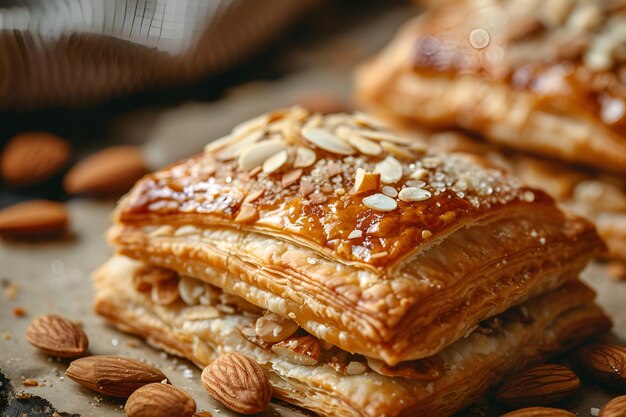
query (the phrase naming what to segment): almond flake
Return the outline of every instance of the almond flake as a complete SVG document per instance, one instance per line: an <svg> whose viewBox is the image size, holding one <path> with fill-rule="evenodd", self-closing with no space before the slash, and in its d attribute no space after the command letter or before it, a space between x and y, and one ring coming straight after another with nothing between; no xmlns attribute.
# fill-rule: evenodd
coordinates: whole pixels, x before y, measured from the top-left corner
<svg viewBox="0 0 626 417"><path fill-rule="evenodd" d="M308 180L302 180L300 183L299 194L303 197L310 195L314 190L315 192L315 188L312 183Z"/></svg>
<svg viewBox="0 0 626 417"><path fill-rule="evenodd" d="M309 199L312 204L319 204L323 203L327 200L327 196L324 194L320 192L315 192L309 195Z"/></svg>
<svg viewBox="0 0 626 417"><path fill-rule="evenodd" d="M296 183L296 182L301 176L304 170L300 169L296 169L282 175L281 184L283 188L286 188Z"/></svg>
<svg viewBox="0 0 626 417"><path fill-rule="evenodd" d="M353 195L366 192L372 191L376 191L380 188L381 176L379 173L372 173L368 172L358 167L356 174L354 186L350 192Z"/></svg>
<svg viewBox="0 0 626 417"><path fill-rule="evenodd" d="M380 145L382 149L394 156L402 159L409 160L415 160L415 155L411 151L406 148L401 147L391 142L381 141Z"/></svg>
<svg viewBox="0 0 626 417"><path fill-rule="evenodd" d="M298 147L296 152L296 156L294 164L294 168L303 168L308 167L312 165L316 162L316 153L312 150L308 148L304 147Z"/></svg>
<svg viewBox="0 0 626 417"><path fill-rule="evenodd" d="M380 193L379 193L363 198L363 204L369 208L377 211L384 212L394 211L397 207L397 201L385 195Z"/></svg>
<svg viewBox="0 0 626 417"><path fill-rule="evenodd" d="M286 151L282 150L265 160L263 164L263 172L267 174L271 174L279 169L286 163L288 159L288 155Z"/></svg>
<svg viewBox="0 0 626 417"><path fill-rule="evenodd" d="M390 186L383 186L382 189L382 193L390 197L394 198L398 196L398 191L394 188Z"/></svg>
<svg viewBox="0 0 626 417"><path fill-rule="evenodd" d="M254 222L259 219L259 214L257 209L253 205L249 204L242 204L241 208L234 221L237 223L250 223Z"/></svg>
<svg viewBox="0 0 626 417"><path fill-rule="evenodd" d="M397 144L410 145L412 141L411 140L397 135L392 133L378 130L357 129L353 132L358 135L369 139L373 139L379 141L385 141L392 142Z"/></svg>
<svg viewBox="0 0 626 417"><path fill-rule="evenodd" d="M235 140L236 137L233 137L233 141L232 145L227 147L219 152L216 156L217 159L221 161L226 161L231 160L239 156L239 155L244 148L260 140L263 136L265 132L258 130L247 134Z"/></svg>
<svg viewBox="0 0 626 417"><path fill-rule="evenodd" d="M266 189L261 188L254 191L249 192L244 199L243 203L250 203L257 200L259 198L264 194L265 190Z"/></svg>
<svg viewBox="0 0 626 417"><path fill-rule="evenodd" d="M319 128L310 128L306 127L302 129L303 137L318 147L324 150L335 154L344 155L352 155L356 151L348 143L326 130Z"/></svg>
<svg viewBox="0 0 626 417"><path fill-rule="evenodd" d="M247 146L239 155L239 166L242 170L249 171L263 164L268 158L277 153L286 149L286 145L282 140L276 139L270 139L272 140L267 140Z"/></svg>
<svg viewBox="0 0 626 417"><path fill-rule="evenodd" d="M410 178L420 180L425 178L429 173L429 171L425 169L421 168L417 168L410 176Z"/></svg>
<svg viewBox="0 0 626 417"><path fill-rule="evenodd" d="M399 192L398 196L401 201L408 202L423 201L429 199L432 195L430 192L421 188L413 187L408 187L403 189Z"/></svg>
<svg viewBox="0 0 626 417"><path fill-rule="evenodd" d="M374 172L377 172L381 174L381 181L386 184L392 184L398 182L402 178L403 172L402 166L400 162L392 156L389 156L375 166Z"/></svg>
<svg viewBox="0 0 626 417"><path fill-rule="evenodd" d="M360 153L367 155L376 156L382 154L382 147L375 142L362 137L356 135L352 135L347 139L349 143L357 149Z"/></svg>
<svg viewBox="0 0 626 417"><path fill-rule="evenodd" d="M360 230L355 229L348 235L348 239L353 239L360 238L363 236L363 232Z"/></svg>
<svg viewBox="0 0 626 417"><path fill-rule="evenodd" d="M384 251L380 252L373 254L370 255L370 259L375 259L382 258L388 256L388 252L387 251Z"/></svg>
<svg viewBox="0 0 626 417"><path fill-rule="evenodd" d="M247 120L237 125L232 129L232 133L236 135L242 135L256 130L265 127L268 123L268 114L264 114L251 119Z"/></svg>
<svg viewBox="0 0 626 417"><path fill-rule="evenodd" d="M343 170L342 166L338 163L334 161L329 161L327 165L327 169L329 177L333 177L342 173L344 171Z"/></svg>

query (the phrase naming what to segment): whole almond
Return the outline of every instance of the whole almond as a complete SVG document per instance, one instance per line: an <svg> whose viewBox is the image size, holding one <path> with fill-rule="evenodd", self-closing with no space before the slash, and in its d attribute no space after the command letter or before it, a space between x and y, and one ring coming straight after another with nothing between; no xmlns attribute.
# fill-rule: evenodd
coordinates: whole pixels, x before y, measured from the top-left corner
<svg viewBox="0 0 626 417"><path fill-rule="evenodd" d="M527 370L512 376L501 386L496 395L498 401L508 406L517 407L539 406L552 404L572 394L578 390L580 386L580 379L568 368L562 365L548 364L544 364Z"/></svg>
<svg viewBox="0 0 626 417"><path fill-rule="evenodd" d="M229 409L242 414L253 414L263 411L267 406L271 398L272 391L266 371L257 363L251 359L239 353L228 353L221 356L206 367L202 373L202 381L205 389L210 395Z"/></svg>
<svg viewBox="0 0 626 417"><path fill-rule="evenodd" d="M152 383L143 386L134 391L128 399L124 407L124 411L128 417L189 417L193 416L196 410L196 403L190 395L183 391L171 385L160 383Z"/></svg>
<svg viewBox="0 0 626 417"><path fill-rule="evenodd" d="M0 171L5 182L15 186L26 186L43 182L65 166L71 155L71 149L67 141L53 134L45 132L26 132L14 136L7 144L0 160Z"/></svg>
<svg viewBox="0 0 626 417"><path fill-rule="evenodd" d="M103 356L90 356L72 361L65 374L75 381L88 388L106 395L125 398L130 396L137 389L150 383L159 382L168 379L160 370L141 361L123 357L102 355Z"/></svg>
<svg viewBox="0 0 626 417"><path fill-rule="evenodd" d="M579 360L586 370L599 380L604 382L610 386L617 385L621 387L626 386L626 348L615 345L594 344L585 346L579 350L577 355Z"/></svg>
<svg viewBox="0 0 626 417"><path fill-rule="evenodd" d="M623 396L620 396L613 399L606 404L602 409L598 417L626 417L626 395Z"/></svg>
<svg viewBox="0 0 626 417"><path fill-rule="evenodd" d="M505 414L500 417L576 417L576 415L568 411L560 409L541 407L530 407L513 411Z"/></svg>
<svg viewBox="0 0 626 417"><path fill-rule="evenodd" d="M45 353L52 356L67 358L73 358L81 355L87 350L89 343L87 337L79 325L74 322L60 316L51 314L35 317L28 327L25 334L27 341Z"/></svg>
<svg viewBox="0 0 626 417"><path fill-rule="evenodd" d="M147 168L138 146L114 146L95 153L82 160L70 169L66 175L63 182L65 190L71 194L87 194L101 196L115 196L120 195L128 191L139 178L145 174Z"/></svg>
<svg viewBox="0 0 626 417"><path fill-rule="evenodd" d="M0 210L0 236L12 239L26 239L58 236L66 232L68 224L68 214L63 204L57 202L45 200L32 200L21 203L18 203Z"/></svg>

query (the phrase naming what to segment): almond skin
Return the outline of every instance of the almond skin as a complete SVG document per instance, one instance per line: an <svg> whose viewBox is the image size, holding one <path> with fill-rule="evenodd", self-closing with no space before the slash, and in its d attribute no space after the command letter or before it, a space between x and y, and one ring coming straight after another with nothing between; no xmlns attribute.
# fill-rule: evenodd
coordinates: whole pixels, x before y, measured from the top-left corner
<svg viewBox="0 0 626 417"><path fill-rule="evenodd" d="M266 409L272 394L271 386L266 371L257 363L251 359L239 353L228 353L221 356L206 367L202 373L202 382L206 391L215 399L228 408L241 414L255 414Z"/></svg>
<svg viewBox="0 0 626 417"><path fill-rule="evenodd" d="M623 396L620 396L613 399L606 404L602 409L598 417L626 417L626 395Z"/></svg>
<svg viewBox="0 0 626 417"><path fill-rule="evenodd" d="M626 387L626 348L616 345L593 344L585 346L578 351L577 356L580 362L586 370L599 380L610 386L615 386Z"/></svg>
<svg viewBox="0 0 626 417"><path fill-rule="evenodd" d="M88 348L89 343L86 335L78 324L60 316L51 314L35 317L28 327L25 334L27 341L45 353L52 356L66 358L73 358L84 354Z"/></svg>
<svg viewBox="0 0 626 417"><path fill-rule="evenodd" d="M540 406L552 404L572 394L578 390L580 386L580 379L568 368L562 365L548 364L544 364L527 370L512 376L501 386L496 395L497 400L506 405L513 407L517 407Z"/></svg>
<svg viewBox="0 0 626 417"><path fill-rule="evenodd" d="M500 417L576 417L576 415L568 411L560 409L541 407L531 407L517 410L505 414Z"/></svg>
<svg viewBox="0 0 626 417"><path fill-rule="evenodd" d="M146 164L141 154L139 146L114 146L95 153L80 161L67 172L63 182L65 190L70 194L88 194L98 196L118 196L128 191L138 179L144 175L147 169Z"/></svg>
<svg viewBox="0 0 626 417"><path fill-rule="evenodd" d="M173 416L182 417L189 417L193 416L196 410L196 403L190 395L183 391L171 385L160 383L152 383L143 386L134 391L128 399L124 407L124 411L128 417L169 417Z"/></svg>
<svg viewBox="0 0 626 417"><path fill-rule="evenodd" d="M10 239L32 239L52 237L61 235L67 231L68 223L68 214L63 204L57 202L45 200L33 200L16 204L0 210L0 236Z"/></svg>
<svg viewBox="0 0 626 417"><path fill-rule="evenodd" d="M5 182L14 186L30 186L45 181L66 165L71 156L71 148L67 141L53 134L45 132L25 132L15 136L8 142L0 159L0 171Z"/></svg>
<svg viewBox="0 0 626 417"><path fill-rule="evenodd" d="M128 358L103 355L101 356L91 356L75 360L71 363L65 373L68 377L88 388L106 395L117 397L127 398L137 389L150 383L160 382L168 378L158 369L143 362Z"/></svg>

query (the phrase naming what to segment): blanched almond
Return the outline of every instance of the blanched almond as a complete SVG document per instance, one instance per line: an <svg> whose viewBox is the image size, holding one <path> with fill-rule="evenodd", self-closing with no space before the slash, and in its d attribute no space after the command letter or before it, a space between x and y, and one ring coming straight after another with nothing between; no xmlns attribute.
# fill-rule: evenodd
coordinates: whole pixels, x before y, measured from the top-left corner
<svg viewBox="0 0 626 417"><path fill-rule="evenodd" d="M378 193L367 197L363 198L363 204L367 207L380 212L387 212L395 210L397 207L397 202L392 198L380 193Z"/></svg>
<svg viewBox="0 0 626 417"><path fill-rule="evenodd" d="M351 155L355 152L354 148L345 141L339 138L327 130L320 128L303 128L302 133L303 137L318 147L324 150L335 154L344 155Z"/></svg>
<svg viewBox="0 0 626 417"><path fill-rule="evenodd" d="M398 182L402 177L403 173L403 169L401 163L391 155L386 158L375 166L374 172L380 173L381 177L381 181L386 184L392 184Z"/></svg>

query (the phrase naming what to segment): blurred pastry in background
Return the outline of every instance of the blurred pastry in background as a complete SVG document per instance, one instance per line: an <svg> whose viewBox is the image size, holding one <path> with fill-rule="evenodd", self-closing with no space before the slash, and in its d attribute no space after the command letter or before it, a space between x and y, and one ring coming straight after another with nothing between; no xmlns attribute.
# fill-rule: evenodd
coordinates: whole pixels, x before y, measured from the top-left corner
<svg viewBox="0 0 626 417"><path fill-rule="evenodd" d="M610 256L626 261L626 180L623 176L586 170L576 169L564 163L513 152L484 143L457 132L443 132L432 134L423 134L429 144L448 152L465 152L483 156L495 164L507 170L531 187L541 188L569 209L594 221L599 234L607 244Z"/></svg>
<svg viewBox="0 0 626 417"><path fill-rule="evenodd" d="M356 79L357 94L362 103L379 112L437 128L457 127L480 134L488 141L511 148L617 173L626 173L626 52L623 41L626 35L626 3L615 1L568 0L522 1L466 0L436 8L407 23L383 52L359 68Z"/></svg>

